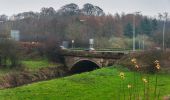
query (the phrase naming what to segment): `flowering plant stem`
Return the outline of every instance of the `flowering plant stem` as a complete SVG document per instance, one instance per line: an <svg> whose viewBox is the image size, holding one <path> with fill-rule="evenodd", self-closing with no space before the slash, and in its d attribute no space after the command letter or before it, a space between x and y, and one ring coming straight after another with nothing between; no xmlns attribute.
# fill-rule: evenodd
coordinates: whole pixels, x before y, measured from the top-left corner
<svg viewBox="0 0 170 100"><path fill-rule="evenodd" d="M155 79L155 85L154 96L155 100L157 96L157 87L158 77L156 72Z"/></svg>
<svg viewBox="0 0 170 100"><path fill-rule="evenodd" d="M134 100L136 100L136 75L134 71L134 80L133 84L134 88L133 88Z"/></svg>
<svg viewBox="0 0 170 100"><path fill-rule="evenodd" d="M150 79L148 74L147 76L148 84L147 85L146 96L146 100L149 100L150 94L149 96L150 90L149 92L150 88L150 83L149 85Z"/></svg>

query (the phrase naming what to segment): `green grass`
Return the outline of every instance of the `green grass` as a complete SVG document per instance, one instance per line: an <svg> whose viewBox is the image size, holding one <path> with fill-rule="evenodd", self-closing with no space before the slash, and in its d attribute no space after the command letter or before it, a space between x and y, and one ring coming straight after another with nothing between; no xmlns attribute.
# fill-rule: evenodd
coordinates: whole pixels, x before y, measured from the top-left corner
<svg viewBox="0 0 170 100"><path fill-rule="evenodd" d="M47 60L38 60L32 61L34 60L30 60L26 61L22 61L22 64L27 68L31 70L35 70L46 67L57 66L57 64L52 63Z"/></svg>
<svg viewBox="0 0 170 100"><path fill-rule="evenodd" d="M22 61L23 66L29 70L31 71L35 71L41 68L48 67L52 67L57 66L59 65L54 63L47 61L49 60L40 59L42 60L28 60ZM12 68L6 67L8 68L0 68L0 77L6 74L11 72L15 72L20 71L14 68L10 69Z"/></svg>
<svg viewBox="0 0 170 100"><path fill-rule="evenodd" d="M120 88L120 83L119 72L123 69L119 69L111 67L112 68L105 68L90 72L75 75L63 78L46 81L31 84L15 88L10 89L0 90L0 100L118 100L119 96L119 93L123 97L122 92L119 92ZM170 81L169 79L170 75L162 74L158 75L159 79L158 88L159 88L161 92L160 91L161 98L166 95L170 94ZM125 84L126 100L127 100L128 89L126 85L133 82L133 77L134 73L127 70L123 70L125 73ZM154 75L149 75L150 79L150 86L153 87L154 85ZM142 83L139 83L139 89L141 97L143 95L142 88ZM136 77L141 75L140 74L136 74ZM153 90L150 90L150 94L151 92ZM152 97L153 94L149 96ZM124 99L123 98L119 98L122 99Z"/></svg>

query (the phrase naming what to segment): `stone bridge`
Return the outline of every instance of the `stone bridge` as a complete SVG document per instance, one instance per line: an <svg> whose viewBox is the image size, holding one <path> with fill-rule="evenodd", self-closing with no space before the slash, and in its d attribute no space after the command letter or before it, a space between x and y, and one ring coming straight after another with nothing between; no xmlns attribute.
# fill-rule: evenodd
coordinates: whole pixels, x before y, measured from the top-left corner
<svg viewBox="0 0 170 100"><path fill-rule="evenodd" d="M88 71L94 70L95 69L104 67L113 65L116 61L125 55L125 53L123 52L113 52L109 51L111 52L93 51L76 51L66 50L62 50L62 52L61 53L64 58L65 64L65 65L68 69L70 71L74 73L78 73Z"/></svg>

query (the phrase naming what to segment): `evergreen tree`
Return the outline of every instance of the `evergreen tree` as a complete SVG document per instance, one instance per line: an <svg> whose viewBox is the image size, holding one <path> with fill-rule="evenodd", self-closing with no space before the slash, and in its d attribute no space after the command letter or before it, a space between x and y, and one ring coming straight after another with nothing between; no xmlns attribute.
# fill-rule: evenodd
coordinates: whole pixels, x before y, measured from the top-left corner
<svg viewBox="0 0 170 100"><path fill-rule="evenodd" d="M141 22L140 27L141 33L148 35L150 35L152 32L152 25L150 21L146 16Z"/></svg>
<svg viewBox="0 0 170 100"><path fill-rule="evenodd" d="M152 30L155 31L158 29L158 24L156 19L153 19L152 22Z"/></svg>
<svg viewBox="0 0 170 100"><path fill-rule="evenodd" d="M128 37L132 38L133 34L133 28L132 24L129 23L125 26L124 31L124 35Z"/></svg>

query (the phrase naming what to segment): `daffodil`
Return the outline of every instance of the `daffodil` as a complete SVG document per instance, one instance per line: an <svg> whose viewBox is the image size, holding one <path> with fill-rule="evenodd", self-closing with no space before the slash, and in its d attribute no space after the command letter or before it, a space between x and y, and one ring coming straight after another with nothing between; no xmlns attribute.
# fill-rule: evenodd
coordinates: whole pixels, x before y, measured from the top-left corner
<svg viewBox="0 0 170 100"><path fill-rule="evenodd" d="M160 62L157 60L156 59L154 63L157 64Z"/></svg>
<svg viewBox="0 0 170 100"><path fill-rule="evenodd" d="M128 86L128 88L132 88L132 85L128 84L127 88Z"/></svg>
<svg viewBox="0 0 170 100"><path fill-rule="evenodd" d="M135 58L134 58L130 61L135 64L137 63Z"/></svg>
<svg viewBox="0 0 170 100"><path fill-rule="evenodd" d="M125 78L125 74L122 72L121 71L119 75L123 80Z"/></svg>
<svg viewBox="0 0 170 100"><path fill-rule="evenodd" d="M135 68L139 69L139 64L138 66L136 63Z"/></svg>
<svg viewBox="0 0 170 100"><path fill-rule="evenodd" d="M158 60L157 59L154 63L157 65L155 66L157 70L158 69L159 71L160 67L160 64Z"/></svg>
<svg viewBox="0 0 170 100"><path fill-rule="evenodd" d="M155 67L159 70L160 68L160 64L158 62L158 65L157 63Z"/></svg>
<svg viewBox="0 0 170 100"><path fill-rule="evenodd" d="M142 80L144 83L148 83L147 79L146 78L142 78Z"/></svg>

